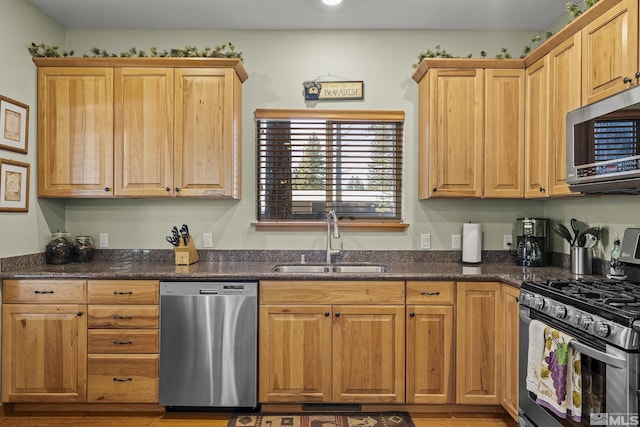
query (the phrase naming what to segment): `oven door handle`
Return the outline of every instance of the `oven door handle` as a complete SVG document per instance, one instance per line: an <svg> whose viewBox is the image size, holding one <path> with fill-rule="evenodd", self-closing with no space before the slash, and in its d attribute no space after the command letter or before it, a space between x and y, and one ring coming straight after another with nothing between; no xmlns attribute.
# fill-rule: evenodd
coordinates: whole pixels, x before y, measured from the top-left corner
<svg viewBox="0 0 640 427"><path fill-rule="evenodd" d="M572 339L568 344L576 350L592 358L607 364L621 369L625 368L627 363L626 359L605 353L596 349L594 349Z"/></svg>

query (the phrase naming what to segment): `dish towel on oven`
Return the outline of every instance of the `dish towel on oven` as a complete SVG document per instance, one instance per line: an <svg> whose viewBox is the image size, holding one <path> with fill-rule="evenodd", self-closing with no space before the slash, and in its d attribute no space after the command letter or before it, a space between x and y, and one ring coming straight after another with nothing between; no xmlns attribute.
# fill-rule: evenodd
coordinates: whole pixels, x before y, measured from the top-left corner
<svg viewBox="0 0 640 427"><path fill-rule="evenodd" d="M564 419L568 415L576 421L580 423L582 401L581 378L581 360L580 353L568 345L572 337L548 326L544 330L544 346L540 363L539 382L536 402L554 412L558 416Z"/></svg>
<svg viewBox="0 0 640 427"><path fill-rule="evenodd" d="M526 389L531 392L537 395L540 382L540 371L544 348L545 343L544 332L546 325L538 320L531 320L529 327L528 355L527 364Z"/></svg>

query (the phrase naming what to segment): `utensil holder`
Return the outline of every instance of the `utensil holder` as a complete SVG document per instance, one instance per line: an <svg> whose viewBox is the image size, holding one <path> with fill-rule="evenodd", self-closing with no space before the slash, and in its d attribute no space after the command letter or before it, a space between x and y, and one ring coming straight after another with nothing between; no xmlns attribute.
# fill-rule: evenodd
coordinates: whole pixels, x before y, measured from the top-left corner
<svg viewBox="0 0 640 427"><path fill-rule="evenodd" d="M572 274L581 275L588 275L592 274L592 260L593 252L591 248L586 248L578 246L572 246L570 249L570 268Z"/></svg>
<svg viewBox="0 0 640 427"><path fill-rule="evenodd" d="M192 239L189 239L187 244L184 243L184 240L181 236L180 241L180 246L174 247L175 259L175 265L189 265L198 262L199 260L198 254Z"/></svg>

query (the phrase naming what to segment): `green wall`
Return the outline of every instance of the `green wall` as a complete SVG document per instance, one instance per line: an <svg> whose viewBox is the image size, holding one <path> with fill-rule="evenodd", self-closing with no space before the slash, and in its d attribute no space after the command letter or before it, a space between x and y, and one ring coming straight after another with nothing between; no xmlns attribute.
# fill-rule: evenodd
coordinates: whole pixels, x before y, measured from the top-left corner
<svg viewBox="0 0 640 427"><path fill-rule="evenodd" d="M460 233L464 222L482 222L486 249L502 249L502 236L513 232L515 219L522 216L548 217L566 223L573 215L592 224L598 223L622 232L626 226L637 226L637 197L575 198L549 201L501 200L417 200L417 108L418 86L411 78L418 53L438 45L455 55L477 57L483 49L492 57L504 46L516 58L537 32L413 31L175 31L62 29L21 0L9 0L9 12L0 17L0 42L11 46L3 49L19 62L14 74L5 76L0 68L0 93L33 105L28 160L35 166L35 126L36 82L35 69L24 45L32 41L43 41L83 55L94 46L117 54L132 47L148 51L150 47L168 49L192 45L202 48L232 41L243 54L249 78L243 86L243 196L240 201L214 200L36 200L35 195L35 168L32 175L31 208L27 215L0 214L0 220L16 244L0 247L0 257L41 251L50 232L62 227L74 235L109 233L110 248L170 248L164 239L173 224L189 223L197 248L202 248L202 232L213 232L215 249L323 249L326 242L323 232L256 232L251 224L255 220L254 185L255 144L254 113L256 108L369 109L396 109L405 111L405 163L403 197L404 220L411 225L404 233L344 233L344 249L418 249L421 233L430 233L433 250L450 249L451 233ZM366 100L323 103L305 103L302 94L302 81L318 78L364 80ZM23 41L8 41L7 33L23 32ZM556 250L568 252L559 238L553 239Z"/></svg>

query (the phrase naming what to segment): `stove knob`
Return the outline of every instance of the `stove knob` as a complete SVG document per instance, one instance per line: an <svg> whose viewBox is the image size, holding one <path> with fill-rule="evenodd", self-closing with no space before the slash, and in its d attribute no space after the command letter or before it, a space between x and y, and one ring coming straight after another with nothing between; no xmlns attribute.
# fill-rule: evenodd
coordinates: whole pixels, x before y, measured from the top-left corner
<svg viewBox="0 0 640 427"><path fill-rule="evenodd" d="M520 297L520 303L525 306L529 306L531 303L532 299L532 295L527 293L523 293Z"/></svg>
<svg viewBox="0 0 640 427"><path fill-rule="evenodd" d="M535 297L533 300L532 306L537 309L540 310L541 310L544 308L545 304L545 300L541 297Z"/></svg>
<svg viewBox="0 0 640 427"><path fill-rule="evenodd" d="M584 330L588 330L593 324L594 323L593 318L592 318L588 316L583 316L580 320L580 327Z"/></svg>
<svg viewBox="0 0 640 427"><path fill-rule="evenodd" d="M563 319L567 317L567 309L565 306L561 306L559 305L554 307L554 315L556 318Z"/></svg>
<svg viewBox="0 0 640 427"><path fill-rule="evenodd" d="M611 331L611 330L610 326L606 323L602 322L597 322L595 329L595 332L598 337L605 338L610 335Z"/></svg>

